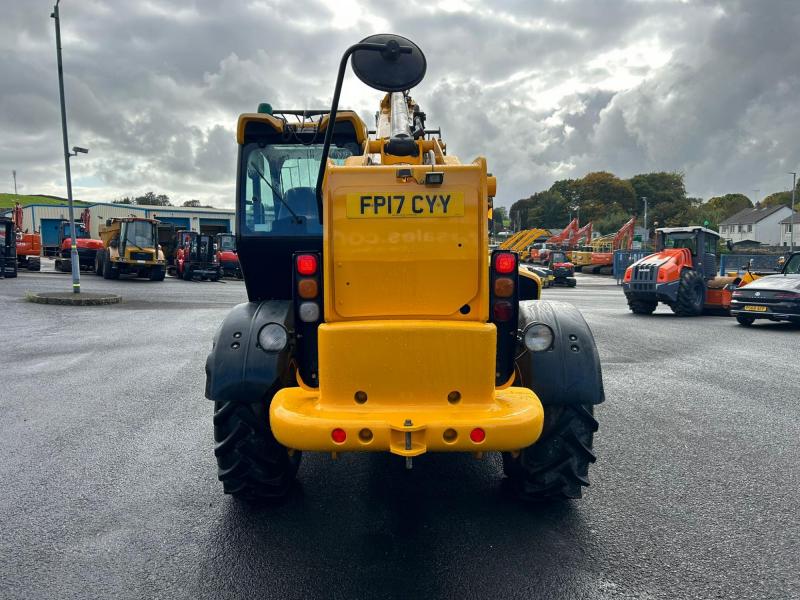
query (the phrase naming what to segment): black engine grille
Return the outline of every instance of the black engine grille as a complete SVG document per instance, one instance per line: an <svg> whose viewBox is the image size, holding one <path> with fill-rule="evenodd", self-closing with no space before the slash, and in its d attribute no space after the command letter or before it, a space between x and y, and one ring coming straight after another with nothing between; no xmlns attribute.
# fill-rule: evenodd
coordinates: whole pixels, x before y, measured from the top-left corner
<svg viewBox="0 0 800 600"><path fill-rule="evenodd" d="M132 252L130 256L132 260L139 260L152 261L153 257L152 253L144 252Z"/></svg>
<svg viewBox="0 0 800 600"><path fill-rule="evenodd" d="M650 263L644 263L646 264L634 265L630 285L632 291L641 292L655 292L658 272L658 266Z"/></svg>

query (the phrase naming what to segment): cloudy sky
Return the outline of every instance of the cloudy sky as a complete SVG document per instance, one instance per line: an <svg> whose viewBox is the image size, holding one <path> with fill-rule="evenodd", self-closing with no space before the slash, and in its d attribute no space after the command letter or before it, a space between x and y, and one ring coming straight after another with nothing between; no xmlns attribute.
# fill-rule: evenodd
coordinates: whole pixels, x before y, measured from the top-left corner
<svg viewBox="0 0 800 600"><path fill-rule="evenodd" d="M76 198L107 200L151 190L169 195L175 203L194 198L220 206L233 206L236 117L265 100L280 108L328 108L341 51L368 34L390 31L417 41L429 60L427 77L412 94L427 114L429 126L441 126L450 152L466 160L484 154L498 179L498 201L505 206L564 177L579 177L591 170L609 170L622 177L653 170L684 171L689 194L705 197L731 192L766 194L792 187L787 172L800 167L800 0L561 0L453 1L305 0L62 0L61 11L70 145L89 146L91 154L72 160ZM0 192L12 191L11 169L17 170L21 193L65 194L51 1L0 0ZM380 94L348 76L340 105L358 110L366 120L374 113Z"/></svg>

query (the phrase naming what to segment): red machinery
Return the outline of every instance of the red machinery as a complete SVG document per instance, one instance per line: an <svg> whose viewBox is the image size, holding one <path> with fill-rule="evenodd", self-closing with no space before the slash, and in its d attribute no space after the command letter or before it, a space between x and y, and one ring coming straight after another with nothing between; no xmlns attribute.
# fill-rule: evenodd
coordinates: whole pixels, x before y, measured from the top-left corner
<svg viewBox="0 0 800 600"><path fill-rule="evenodd" d="M175 256L175 276L190 281L197 277L202 280L218 281L220 277L220 270L218 262L216 246L213 236L190 231L178 231L178 244Z"/></svg>
<svg viewBox="0 0 800 600"><path fill-rule="evenodd" d="M76 243L80 270L94 271L96 262L96 253L104 247L102 240L98 239L92 239L89 232L90 216L86 208L81 215L80 221L75 221ZM56 271L71 272L71 228L69 220L63 220L59 226L59 236L60 242L58 254L55 263Z"/></svg>
<svg viewBox="0 0 800 600"><path fill-rule="evenodd" d="M613 257L614 251L624 249L629 250L632 248L636 216L634 216L619 229L608 245L600 248L592 253L591 258L591 272L598 273L609 275L613 273Z"/></svg>
<svg viewBox="0 0 800 600"><path fill-rule="evenodd" d="M235 235L230 233L221 233L216 235L217 253L218 263L223 276L232 276L241 279L242 273L236 249L236 242Z"/></svg>
<svg viewBox="0 0 800 600"><path fill-rule="evenodd" d="M584 241L587 245L592 239L592 222L590 222L576 231L570 236L567 243L568 249L574 249L581 245L580 241Z"/></svg>
<svg viewBox="0 0 800 600"><path fill-rule="evenodd" d="M556 235L550 237L541 245L535 245L531 250L531 261L535 263L542 263L545 258L544 254L550 250L562 248L570 237L578 231L578 221L576 217L569 223L566 228Z"/></svg>
<svg viewBox="0 0 800 600"><path fill-rule="evenodd" d="M33 233L23 232L22 228L23 218L23 208L17 201L13 211L13 217L16 239L16 247L18 267L25 268L30 271L40 271L41 267L40 259L42 248L41 234L34 231Z"/></svg>

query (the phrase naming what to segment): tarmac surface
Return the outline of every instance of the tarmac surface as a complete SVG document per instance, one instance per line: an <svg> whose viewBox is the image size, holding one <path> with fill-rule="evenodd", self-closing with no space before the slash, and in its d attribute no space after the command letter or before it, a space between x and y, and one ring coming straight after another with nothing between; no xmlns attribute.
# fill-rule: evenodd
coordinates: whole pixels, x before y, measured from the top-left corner
<svg viewBox="0 0 800 600"><path fill-rule="evenodd" d="M5 446L0 466L0 598L585 598L705 598L800 599L800 376L798 370L800 328L760 322L748 330L726 317L675 318L665 306L651 317L632 316L611 278L579 276L577 289L545 289L544 298L574 302L592 327L602 356L607 402L595 409L599 424L590 487L579 502L525 506L507 495L498 456L426 455L407 473L400 458L388 455L304 455L298 484L286 504L255 509L223 495L213 455L212 403L203 397L205 360L214 331L232 306L247 299L242 282L108 281L84 273L83 290L122 294L122 304L94 307L50 306L24 302L26 291L69 290L69 275L21 272L17 280L0 280L3 331L0 355L0 438Z"/></svg>

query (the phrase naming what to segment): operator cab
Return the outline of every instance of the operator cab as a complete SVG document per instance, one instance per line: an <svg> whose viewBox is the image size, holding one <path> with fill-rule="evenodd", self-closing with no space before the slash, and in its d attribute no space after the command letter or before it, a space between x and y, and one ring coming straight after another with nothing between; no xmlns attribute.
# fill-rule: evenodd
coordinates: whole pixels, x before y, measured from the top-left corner
<svg viewBox="0 0 800 600"><path fill-rule="evenodd" d="M318 211L316 185L323 149L323 139L328 123L328 110L299 111L273 110L267 105L261 105L259 113L241 115L237 135L240 145L237 191L237 231L236 244L242 271L248 274L245 280L250 300L292 299L292 254L299 251L322 252L322 226ZM366 126L354 112L342 111L336 117L329 157L336 164L342 165L349 156L363 155L367 134Z"/></svg>
<svg viewBox="0 0 800 600"><path fill-rule="evenodd" d="M705 278L714 277L717 272L717 261L719 238L719 234L715 231L699 226L687 227L661 228L656 230L656 251L673 248L685 248L689 250L695 270L703 274Z"/></svg>
<svg viewBox="0 0 800 600"><path fill-rule="evenodd" d="M71 229L69 221L62 221L60 225L60 240L71 239ZM75 225L76 239L88 239L91 237L83 224L76 222Z"/></svg>

